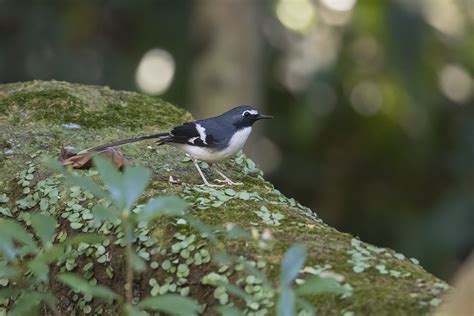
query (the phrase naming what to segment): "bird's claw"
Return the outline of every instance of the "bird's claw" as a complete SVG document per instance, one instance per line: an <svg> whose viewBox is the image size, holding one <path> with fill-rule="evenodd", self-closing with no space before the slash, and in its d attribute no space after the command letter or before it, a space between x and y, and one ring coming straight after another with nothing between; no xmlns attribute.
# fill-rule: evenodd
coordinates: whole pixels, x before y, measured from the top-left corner
<svg viewBox="0 0 474 316"><path fill-rule="evenodd" d="M211 187L216 188L225 186L222 184L218 184L206 183L202 183L204 184L200 184L199 186L206 187Z"/></svg>

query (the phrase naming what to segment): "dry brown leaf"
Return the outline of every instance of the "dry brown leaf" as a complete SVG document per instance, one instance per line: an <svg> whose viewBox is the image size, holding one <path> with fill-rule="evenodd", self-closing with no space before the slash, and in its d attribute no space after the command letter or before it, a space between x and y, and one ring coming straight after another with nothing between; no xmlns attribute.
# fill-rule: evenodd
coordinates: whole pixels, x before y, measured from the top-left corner
<svg viewBox="0 0 474 316"><path fill-rule="evenodd" d="M59 157L59 161L65 166L70 166L74 169L89 169L93 167L93 163L92 159L93 155L99 155L103 158L112 162L117 168L121 170L124 166L132 164L132 161L125 158L122 152L116 148L112 147L104 150L99 153L87 153L79 155L63 147L61 150Z"/></svg>

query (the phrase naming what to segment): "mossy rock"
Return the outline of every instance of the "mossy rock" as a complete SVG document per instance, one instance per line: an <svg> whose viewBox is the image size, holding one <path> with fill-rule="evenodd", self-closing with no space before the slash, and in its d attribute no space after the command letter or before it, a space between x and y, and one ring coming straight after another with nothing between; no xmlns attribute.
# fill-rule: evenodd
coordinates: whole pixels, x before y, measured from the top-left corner
<svg viewBox="0 0 474 316"><path fill-rule="evenodd" d="M207 189L200 186L201 180L194 167L179 150L171 146L156 146L151 142L124 146L121 151L136 164L145 166L153 171L152 181L142 201L154 196L174 194L180 195L192 205L190 212L204 222L221 227L237 224L252 232L253 240L223 239L222 245L228 252L257 267L277 286L281 257L292 244L301 243L307 247L308 257L302 279L311 274L330 271L345 279L341 282L352 289L352 294L345 297L330 295L317 295L308 298L321 315L407 315L427 315L438 302L447 285L426 271L417 263L392 250L369 245L324 224L313 211L282 195L268 182L250 160L241 155L221 165L228 175L245 184L230 188ZM66 312L113 313L112 307L68 291L53 278L60 271L73 271L123 294L124 252L114 223L96 229L89 211L96 201L89 193L63 185L56 175L42 165L42 156L57 156L62 146L71 146L78 150L114 140L165 130L192 118L189 113L159 99L128 92L114 91L108 88L58 82L33 81L29 82L0 85L0 216L14 218L28 226L30 213L43 211L55 214L60 224L57 239L83 231L97 231L112 237L112 243L103 245L86 245L71 252L72 258L55 266L50 276L52 290L60 300L59 310ZM136 277L133 294L140 299L154 293L174 292L193 297L203 305L203 314L215 314L213 307L232 302L250 314L274 314L275 293L265 293L254 279L239 267L220 267L210 259L216 255L217 247L181 221L173 219L159 219L150 227L141 227L134 247L151 268ZM216 274L237 284L255 298L256 304L247 303L231 295L225 296L212 281ZM92 171L78 171L96 179Z"/></svg>

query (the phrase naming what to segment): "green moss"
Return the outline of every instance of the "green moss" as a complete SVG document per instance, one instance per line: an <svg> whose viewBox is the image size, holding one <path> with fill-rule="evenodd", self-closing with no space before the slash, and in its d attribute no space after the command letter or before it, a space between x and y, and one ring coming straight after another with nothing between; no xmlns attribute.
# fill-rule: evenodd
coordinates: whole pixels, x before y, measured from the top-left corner
<svg viewBox="0 0 474 316"><path fill-rule="evenodd" d="M109 89L81 86L80 92L73 90L73 85L66 83L52 82L47 89L43 84L39 90L37 82L33 82L22 90L11 89L11 85L6 85L5 90L14 92L0 94L0 113L6 114L10 120L20 124L26 124L32 121L43 121L56 124L75 123L87 128L123 127L133 129L138 129L149 126L168 128L174 124L180 123L182 118L187 116L184 112L159 99L140 95L135 93L121 92L114 94Z"/></svg>
<svg viewBox="0 0 474 316"><path fill-rule="evenodd" d="M259 170L243 156L225 163L221 166L231 178L243 182L243 186L233 187L235 194L222 199L226 188L212 192L198 189L201 180L192 163L183 161L184 154L172 146L148 147L149 142L122 147L122 151L137 164L145 165L153 171L153 179L142 201L157 195L179 194L194 204L190 211L204 222L222 227L229 223L238 224L253 233L253 239L246 241L221 239L220 246L225 246L232 254L241 255L247 260L265 260L266 272L273 284L277 282L281 257L291 244L302 243L307 246L309 255L306 266L330 265L333 272L342 275L353 290L352 297L315 296L308 299L316 306L321 314L339 314L343 311L374 315L395 314L417 315L429 313L431 307L427 302L442 295L443 287L436 285L444 283L407 259L398 259L393 251L385 250L391 257L375 252L370 266L363 272L355 274L350 251L354 249L351 235L340 232L322 223L312 211L276 191L270 183L264 181ZM0 85L0 196L5 193L9 201L0 205L15 211L15 202L34 195L39 181L51 179L52 175L40 165L42 155L57 156L60 147L66 145L80 149L109 141L168 129L173 125L189 120L191 116L186 112L158 99L127 92L113 91L107 88L78 85L61 82L34 82ZM149 265L153 262L161 265L165 260L176 261L173 265L180 268L180 276L188 282L170 289L184 292L209 305L208 309L228 300L244 308L245 302L201 282L202 277L212 272L222 274L219 266L211 264L192 265L185 263L197 250L173 252L172 248L176 241L176 232L188 237L196 232L192 229L168 219L160 219L150 228L136 244ZM59 216L61 232L71 234L87 227L88 216L77 219L75 215L62 218L62 214L78 212L83 216L84 208L91 208L96 201L85 197L60 184L54 184L61 197L56 203L42 202L44 193L38 193L38 198L33 206L15 213L26 219L29 213L46 208ZM121 292L123 283L116 279L123 269L123 250L118 244L104 246L112 261L97 262L104 254L88 253L87 249L66 265ZM135 285L137 293L148 294L154 287L154 292L161 290L149 283L152 278L159 284L177 284L176 271L163 273L160 267L149 271L138 279ZM271 213L279 213L283 215L278 224L256 213L263 207ZM387 268L410 276L396 277L381 273L375 266L382 262ZM27 174L31 160L35 165L34 179L28 184L19 181ZM260 248L263 231L271 233L274 239ZM52 283L54 289L65 302L68 295L60 285ZM195 243L201 243L212 252L218 247L199 237ZM82 128L72 130L63 128L63 123L78 123ZM147 246L148 236L158 240L157 245ZM240 273L227 276L233 282L238 282ZM71 222L83 223L79 229L71 228ZM160 246L164 253L154 253L155 246ZM114 234L112 229L101 229L102 233ZM167 182L171 175L178 183ZM93 265L82 271L89 262ZM210 179L217 176L209 172ZM210 200L203 204L201 198Z"/></svg>

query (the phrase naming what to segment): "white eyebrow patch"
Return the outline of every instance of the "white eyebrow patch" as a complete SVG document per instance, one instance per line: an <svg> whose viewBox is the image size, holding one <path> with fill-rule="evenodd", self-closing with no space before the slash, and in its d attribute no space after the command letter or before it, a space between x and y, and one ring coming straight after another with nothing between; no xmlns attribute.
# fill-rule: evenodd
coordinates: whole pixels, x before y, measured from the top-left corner
<svg viewBox="0 0 474 316"><path fill-rule="evenodd" d="M247 112L251 114L252 115L256 115L259 113L255 110L247 110L245 111L244 111L243 115Z"/></svg>
<svg viewBox="0 0 474 316"><path fill-rule="evenodd" d="M201 125L199 124L194 125L196 126L196 130L197 130L203 143L207 145L206 138L206 132L205 134L206 129Z"/></svg>

